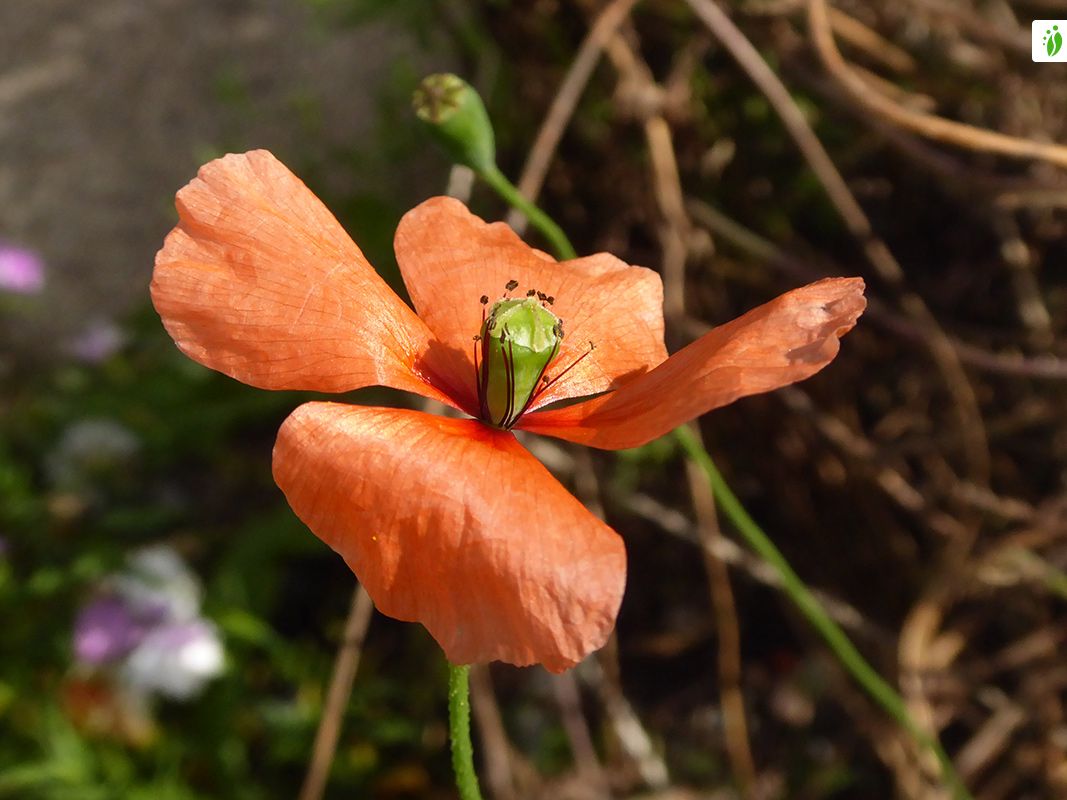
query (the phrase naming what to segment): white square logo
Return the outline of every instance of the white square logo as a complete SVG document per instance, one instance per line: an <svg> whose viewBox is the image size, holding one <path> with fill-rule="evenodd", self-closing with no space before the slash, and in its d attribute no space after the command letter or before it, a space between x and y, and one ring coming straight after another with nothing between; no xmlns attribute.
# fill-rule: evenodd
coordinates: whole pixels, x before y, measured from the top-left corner
<svg viewBox="0 0 1067 800"><path fill-rule="evenodd" d="M1032 25L1032 61L1037 62L1067 62L1067 20L1033 20Z"/></svg>

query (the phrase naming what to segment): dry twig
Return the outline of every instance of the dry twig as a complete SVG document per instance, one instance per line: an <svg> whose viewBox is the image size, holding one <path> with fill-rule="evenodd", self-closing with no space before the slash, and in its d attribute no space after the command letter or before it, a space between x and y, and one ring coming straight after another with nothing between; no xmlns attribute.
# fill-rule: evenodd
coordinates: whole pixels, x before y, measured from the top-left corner
<svg viewBox="0 0 1067 800"><path fill-rule="evenodd" d="M724 538L718 523L715 501L705 476L697 465L690 461L686 465L688 482L701 537L706 571L708 575L711 600L715 616L718 645L717 657L724 735L735 783L743 796L747 796L756 781L756 769L750 743L742 685L741 635L734 596L726 563L716 555L714 544ZM700 437L699 426L691 425L694 435Z"/></svg>
<svg viewBox="0 0 1067 800"><path fill-rule="evenodd" d="M705 477L695 464L687 463L688 480L704 545L703 550L718 634L718 672L726 745L735 781L743 794L748 794L756 779L756 772L749 739L741 681L740 632L728 568L709 545L722 538L718 525L714 500ZM657 108L646 108L642 123L652 164L654 193L662 219L660 237L663 255L664 311L669 321L676 323L685 316L685 266L692 226L687 213L670 125ZM644 97L659 97L665 93L655 84L648 67L620 35L609 43L608 53L620 74L620 81ZM699 438L699 429L693 425L694 434Z"/></svg>
<svg viewBox="0 0 1067 800"><path fill-rule="evenodd" d="M599 694L612 730L623 751L631 761L644 782L652 789L664 789L670 784L666 764L653 745L652 740L634 709L623 693L619 671L617 638L614 631L607 644L597 653L596 660L586 660L587 675ZM605 517L599 483L589 452L584 449L576 449L570 456L576 495L589 510L601 520Z"/></svg>
<svg viewBox="0 0 1067 800"><path fill-rule="evenodd" d="M908 52L900 48L855 18L836 8L830 8L830 22L835 33L843 39L862 51L870 58L897 72L910 73L916 69L915 61Z"/></svg>
<svg viewBox="0 0 1067 800"><path fill-rule="evenodd" d="M691 8L729 52L762 92L778 115L850 231L862 247L871 264L882 279L899 292L901 305L923 328L930 354L938 367L953 398L958 425L964 437L966 456L972 479L980 483L988 482L990 457L981 411L973 388L950 341L923 300L905 287L905 273L888 248L875 234L868 218L785 86L752 44L713 0L686 0Z"/></svg>
<svg viewBox="0 0 1067 800"><path fill-rule="evenodd" d="M319 800L324 792L335 753L345 709L348 703L362 650L362 646L373 610L373 602L361 584L355 588L341 643L337 652L323 713L315 738L311 760L298 800Z"/></svg>
<svg viewBox="0 0 1067 800"><path fill-rule="evenodd" d="M484 752L485 778L494 800L517 800L511 758L511 748L496 699L488 664L473 664L470 673L471 706Z"/></svg>
<svg viewBox="0 0 1067 800"><path fill-rule="evenodd" d="M609 796L607 776L598 758L588 723L582 710L580 689L572 671L552 677L553 690L561 713L561 720L570 744L579 778L599 797Z"/></svg>
<svg viewBox="0 0 1067 800"><path fill-rule="evenodd" d="M580 46L556 95L526 159L518 185L519 191L532 202L538 196L550 163L565 129L605 47L629 14L637 0L613 0L600 13ZM521 213L512 209L507 218L508 224L521 235L527 222Z"/></svg>
<svg viewBox="0 0 1067 800"><path fill-rule="evenodd" d="M1067 168L1067 147L1002 134L904 107L876 91L859 77L845 61L834 42L826 0L810 0L808 5L810 30L813 43L825 67L855 101L869 111L902 127L932 139L967 149L1018 158L1040 160Z"/></svg>
<svg viewBox="0 0 1067 800"><path fill-rule="evenodd" d="M801 280L812 280L826 274L825 259L821 259L819 268L781 249L774 243L757 234L703 201L687 197L687 208L693 220L709 229L711 233L742 251ZM1067 379L1067 361L1053 356L1028 357L1017 354L994 353L975 345L950 338L950 345L955 349L960 361L978 369L1007 376L1061 381ZM924 333L915 323L891 310L875 297L871 297L865 317L917 346L926 347ZM700 335L703 329L693 329L694 335ZM844 274L840 269L833 269L834 274Z"/></svg>

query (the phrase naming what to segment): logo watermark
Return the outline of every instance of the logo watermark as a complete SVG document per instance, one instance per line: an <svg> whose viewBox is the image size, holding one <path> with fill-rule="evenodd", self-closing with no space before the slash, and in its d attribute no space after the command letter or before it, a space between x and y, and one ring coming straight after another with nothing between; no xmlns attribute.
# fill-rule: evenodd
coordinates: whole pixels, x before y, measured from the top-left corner
<svg viewBox="0 0 1067 800"><path fill-rule="evenodd" d="M1064 36L1067 31L1067 20L1033 20L1032 25L1031 43L1032 47L1032 61L1037 62L1067 62L1067 51L1064 47Z"/></svg>

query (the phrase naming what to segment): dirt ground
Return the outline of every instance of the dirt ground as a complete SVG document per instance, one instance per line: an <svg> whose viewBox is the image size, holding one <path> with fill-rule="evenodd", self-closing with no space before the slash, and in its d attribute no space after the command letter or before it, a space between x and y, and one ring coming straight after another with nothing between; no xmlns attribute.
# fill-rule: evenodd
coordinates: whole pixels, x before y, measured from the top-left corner
<svg viewBox="0 0 1067 800"><path fill-rule="evenodd" d="M347 27L331 25L298 0L5 0L0 6L0 238L40 251L48 266L48 284L42 302L9 332L18 347L33 350L72 335L89 318L121 313L144 300L153 256L174 217L170 198L221 145L227 149L269 148L288 161L300 150L351 145L367 136L374 122L377 99L390 74L416 54L430 67L439 62L397 28L377 24ZM382 179L370 173L368 183Z"/></svg>

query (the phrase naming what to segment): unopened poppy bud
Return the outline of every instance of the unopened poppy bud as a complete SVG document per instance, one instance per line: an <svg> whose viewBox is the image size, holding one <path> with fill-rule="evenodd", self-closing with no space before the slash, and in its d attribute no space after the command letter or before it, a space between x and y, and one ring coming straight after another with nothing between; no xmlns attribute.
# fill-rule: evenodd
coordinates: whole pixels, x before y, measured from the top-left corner
<svg viewBox="0 0 1067 800"><path fill-rule="evenodd" d="M413 95L413 106L417 117L425 123L432 134L445 149L454 161L469 167L479 173L485 173L496 169L494 132L483 102L476 90L453 73L433 74L424 79Z"/></svg>
<svg viewBox="0 0 1067 800"><path fill-rule="evenodd" d="M562 321L535 299L528 297L521 299L503 299L493 305L481 328L480 336L481 360L479 378L479 393L483 420L502 428L510 428L528 407L548 367L557 355L563 336Z"/></svg>

